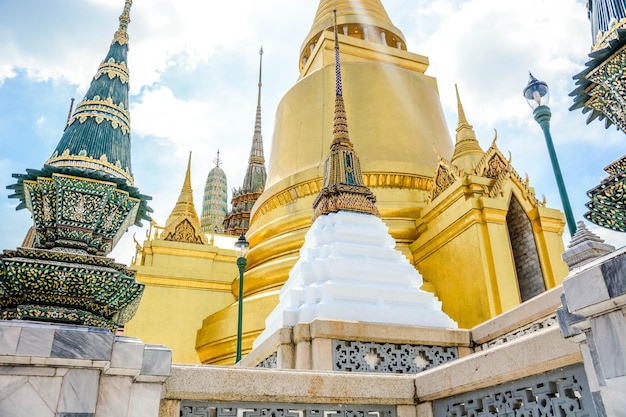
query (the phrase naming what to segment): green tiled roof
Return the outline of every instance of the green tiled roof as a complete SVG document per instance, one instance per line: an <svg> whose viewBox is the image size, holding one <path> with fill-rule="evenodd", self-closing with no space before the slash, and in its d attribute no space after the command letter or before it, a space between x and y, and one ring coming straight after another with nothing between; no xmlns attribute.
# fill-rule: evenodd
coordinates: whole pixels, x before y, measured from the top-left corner
<svg viewBox="0 0 626 417"><path fill-rule="evenodd" d="M78 104L56 148L47 164L55 166L75 166L101 170L117 178L124 178L131 186L133 183L130 153L131 138L130 127L130 117L128 109L129 77L127 66L128 40L126 28L130 20L128 15L131 2L127 0L125 10L120 17L120 26L105 58L100 65L83 100Z"/></svg>
<svg viewBox="0 0 626 417"><path fill-rule="evenodd" d="M591 97L588 93L594 83L587 78L592 72L626 44L626 30L618 29L616 31L616 38L608 42L608 46L593 52L589 54L589 61L585 64L586 68L582 71L573 77L577 86L569 95L573 97L574 103L570 108L571 111L582 108L584 114L591 112L587 118L587 124L596 119L605 120L605 128L610 127L613 123L604 113L596 109L586 106Z"/></svg>

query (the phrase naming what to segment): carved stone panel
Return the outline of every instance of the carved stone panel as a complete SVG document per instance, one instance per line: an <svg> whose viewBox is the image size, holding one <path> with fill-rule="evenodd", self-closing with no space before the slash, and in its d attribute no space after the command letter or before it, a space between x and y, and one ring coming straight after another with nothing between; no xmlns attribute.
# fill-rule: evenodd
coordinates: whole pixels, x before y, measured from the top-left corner
<svg viewBox="0 0 626 417"><path fill-rule="evenodd" d="M435 401L433 405L434 417L507 417L512 416L555 417L597 417L593 400L582 364L578 364L539 375L468 393Z"/></svg>
<svg viewBox="0 0 626 417"><path fill-rule="evenodd" d="M457 347L448 347L402 344L366 342L333 340L333 369L337 371L395 373L417 373L459 358Z"/></svg>

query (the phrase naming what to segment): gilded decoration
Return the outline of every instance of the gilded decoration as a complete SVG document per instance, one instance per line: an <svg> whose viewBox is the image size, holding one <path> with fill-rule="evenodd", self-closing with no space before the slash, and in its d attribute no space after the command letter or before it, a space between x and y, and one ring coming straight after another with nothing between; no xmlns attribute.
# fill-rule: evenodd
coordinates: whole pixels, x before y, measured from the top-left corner
<svg viewBox="0 0 626 417"><path fill-rule="evenodd" d="M83 178L58 174L54 174L50 177L39 177L34 180L28 180L23 182L26 199L26 206L32 211L37 231L34 247L51 249L61 247L81 250L85 253L100 255L108 254L126 229L133 223L141 200L129 196L127 192L118 189L116 184L111 182L95 181Z"/></svg>
<svg viewBox="0 0 626 417"><path fill-rule="evenodd" d="M132 0L126 0L124 9L122 13L119 18L119 27L114 36L112 43L118 43L122 46L128 44L129 38L127 32L127 28L130 21L130 8L132 5Z"/></svg>
<svg viewBox="0 0 626 417"><path fill-rule="evenodd" d="M433 180L433 186L431 190L431 194L430 199L431 201L442 193L460 178L461 174L458 169L454 165L447 163L440 157L439 163Z"/></svg>
<svg viewBox="0 0 626 417"><path fill-rule="evenodd" d="M124 265L116 264L112 259L38 249L21 248L14 251L5 251L0 257L0 313L3 319L21 319L46 320L104 327L114 332L118 325L123 325L135 314L144 286L134 280L134 271L126 269Z"/></svg>
<svg viewBox="0 0 626 417"><path fill-rule="evenodd" d="M75 111L68 124L68 126L78 120L82 125L89 118L94 118L99 125L105 120L110 122L113 129L119 128L124 135L130 135L130 115L127 109L125 109L122 103L115 105L110 97L103 99L99 99L95 98L85 100L78 104Z"/></svg>
<svg viewBox="0 0 626 417"><path fill-rule="evenodd" d="M491 154L484 164L480 164L482 169L479 175L487 178L496 179L500 176L500 174L508 168L509 164L503 156L499 151L493 152L488 151L486 155Z"/></svg>
<svg viewBox="0 0 626 417"><path fill-rule="evenodd" d="M124 170L118 165L119 161L115 164L97 159L87 156L73 155L69 155L69 149L60 156L54 155L46 161L46 164L62 167L70 167L83 168L101 171L117 177L120 176L124 178L131 187L134 183L134 180L128 169Z"/></svg>
<svg viewBox="0 0 626 417"><path fill-rule="evenodd" d="M586 77L592 84L592 88L588 90L589 99L585 105L602 113L614 124L622 131L626 131L626 102L624 101L626 97L626 77L624 73L624 68L626 68L626 51L623 46L619 51L606 61L601 64L591 73Z"/></svg>
<svg viewBox="0 0 626 417"><path fill-rule="evenodd" d="M534 206L546 204L541 203L536 199L534 191L530 186L528 177L522 179L511 164L510 157L508 161L499 150L496 144L497 136L493 142L492 146L485 152L483 156L473 169L471 173L467 174L455 165L439 156L439 163L434 178L434 183L431 192L431 196L429 202L433 200L453 184L466 175L475 175L493 180L489 186L485 187L484 193L493 199L504 195L504 187L507 181L511 180L517 183L522 193L522 197L531 202Z"/></svg>
<svg viewBox="0 0 626 417"><path fill-rule="evenodd" d="M200 229L196 230L196 229L187 218L184 218L173 227L168 227L161 236L162 240L198 244L206 244L206 237L202 238L204 235Z"/></svg>
<svg viewBox="0 0 626 417"><path fill-rule="evenodd" d="M575 101L569 110L582 109L583 113L588 113L587 124L596 119L605 121L605 127L615 124L621 131L626 131L626 95L624 70L626 63L626 28L626 19L621 18L618 22L604 22L601 30L597 33L601 40L597 41L583 71L574 76L577 86L570 94Z"/></svg>
<svg viewBox="0 0 626 417"><path fill-rule="evenodd" d="M618 40L618 30L626 30L626 19L622 19L618 21L615 21L611 27L605 32L598 32L593 46L592 48L592 52L598 51L609 47L612 41Z"/></svg>
<svg viewBox="0 0 626 417"><path fill-rule="evenodd" d="M598 186L586 192L591 200L585 205L590 209L584 216L589 220L599 226L622 232L626 232L626 157L621 158L604 169L611 175L603 180Z"/></svg>
<svg viewBox="0 0 626 417"><path fill-rule="evenodd" d="M127 84L129 81L129 73L125 62L116 63L114 58L112 57L107 61L102 62L94 79L97 79L103 75L107 75L110 80L118 77L123 84Z"/></svg>
<svg viewBox="0 0 626 417"><path fill-rule="evenodd" d="M375 188L373 187L419 190L427 191L432 189L433 181L430 177L406 174L397 174L377 172L363 172L362 175L364 185L369 188ZM302 198L318 194L322 186L322 178L317 178L296 184L272 196L263 202L255 211L251 222L255 222L257 218L281 206Z"/></svg>

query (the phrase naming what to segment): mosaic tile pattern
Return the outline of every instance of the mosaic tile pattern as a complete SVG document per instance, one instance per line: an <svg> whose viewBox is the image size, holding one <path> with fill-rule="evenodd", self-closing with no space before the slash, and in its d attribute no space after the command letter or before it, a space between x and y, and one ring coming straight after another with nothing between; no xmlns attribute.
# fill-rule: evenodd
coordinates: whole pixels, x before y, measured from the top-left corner
<svg viewBox="0 0 626 417"><path fill-rule="evenodd" d="M80 324L107 328L113 331L133 317L145 285L134 280L134 272L115 262L111 259L53 251L21 248L14 251L5 251L0 257L0 318L7 320L13 319L47 321Z"/></svg>

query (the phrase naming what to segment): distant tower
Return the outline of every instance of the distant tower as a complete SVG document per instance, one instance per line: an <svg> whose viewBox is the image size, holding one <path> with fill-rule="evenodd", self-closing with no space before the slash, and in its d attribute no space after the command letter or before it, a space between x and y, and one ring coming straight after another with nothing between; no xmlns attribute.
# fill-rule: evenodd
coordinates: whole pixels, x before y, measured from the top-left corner
<svg viewBox="0 0 626 417"><path fill-rule="evenodd" d="M583 113L588 113L587 124L595 119L604 120L607 128L613 124L620 130L626 133L626 74L625 70L626 54L626 6L622 0L596 0L587 2L588 12L592 33L592 51L583 71L574 76L578 88L569 94L575 98L570 110L582 108ZM590 199L586 206L591 210L584 215L590 221L606 228L626 232L626 209L621 197L626 177L626 155L605 168L609 176L596 187L587 193Z"/></svg>
<svg viewBox="0 0 626 417"><path fill-rule="evenodd" d="M224 234L237 235L248 230L249 226L251 210L254 204L261 194L265 186L267 175L266 171L261 130L261 103L262 71L262 62L263 48L259 52L260 57L257 108L255 125L252 145L250 153L248 166L242 187L233 191L233 196L231 202L232 210L224 221Z"/></svg>
<svg viewBox="0 0 626 417"><path fill-rule="evenodd" d="M214 160L215 166L208 174L205 186L202 207L201 222L202 230L206 233L223 233L223 223L227 213L227 179L225 173L220 167L221 162L219 149Z"/></svg>

